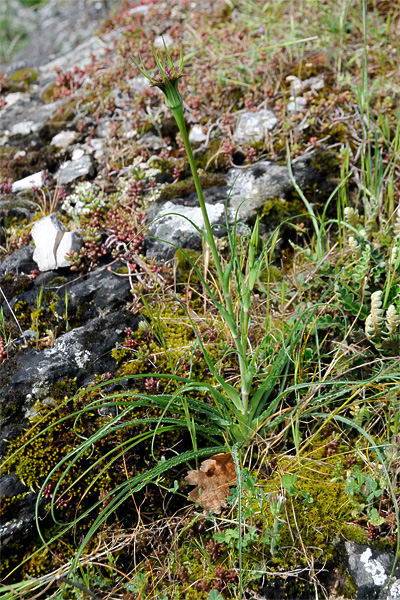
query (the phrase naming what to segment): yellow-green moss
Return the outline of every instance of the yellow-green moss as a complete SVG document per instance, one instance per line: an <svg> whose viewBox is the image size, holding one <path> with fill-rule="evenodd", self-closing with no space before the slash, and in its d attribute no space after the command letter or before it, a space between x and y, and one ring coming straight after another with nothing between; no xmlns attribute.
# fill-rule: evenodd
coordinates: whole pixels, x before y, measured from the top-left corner
<svg viewBox="0 0 400 600"><path fill-rule="evenodd" d="M38 73L34 69L27 68L21 69L14 72L9 78L10 82L15 83L23 83L29 85L35 82L38 77Z"/></svg>

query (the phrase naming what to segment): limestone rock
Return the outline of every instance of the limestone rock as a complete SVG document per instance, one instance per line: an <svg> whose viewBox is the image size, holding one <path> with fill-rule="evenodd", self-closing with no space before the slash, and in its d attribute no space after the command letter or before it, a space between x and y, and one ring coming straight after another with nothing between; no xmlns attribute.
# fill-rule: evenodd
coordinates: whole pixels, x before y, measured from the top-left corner
<svg viewBox="0 0 400 600"><path fill-rule="evenodd" d="M202 128L200 125L194 125L191 130L189 136L189 141L192 143L200 143L206 140L207 137Z"/></svg>
<svg viewBox="0 0 400 600"><path fill-rule="evenodd" d="M34 250L33 246L23 246L11 254L0 263L0 276L10 272L15 273L23 273L27 274L31 271L36 268L36 264L33 260L33 254Z"/></svg>
<svg viewBox="0 0 400 600"><path fill-rule="evenodd" d="M75 142L78 136L77 132L71 131L62 131L54 136L51 141L51 145L56 147L65 149L71 145Z"/></svg>
<svg viewBox="0 0 400 600"><path fill-rule="evenodd" d="M157 48L164 48L164 42L167 47L173 45L174 41L172 37L167 33L162 36L156 36L154 40L154 47Z"/></svg>
<svg viewBox="0 0 400 600"><path fill-rule="evenodd" d="M33 190L31 189L35 187L38 188L42 188L43 178L43 172L42 171L35 173L13 183L12 186L12 192L14 193Z"/></svg>
<svg viewBox="0 0 400 600"><path fill-rule="evenodd" d="M90 156L86 154L82 155L76 160L67 161L60 167L59 174L59 181L60 185L64 185L82 177L91 176L94 174L94 168L92 160Z"/></svg>
<svg viewBox="0 0 400 600"><path fill-rule="evenodd" d="M300 112L304 110L306 106L307 102L306 98L305 98L301 96L294 97L296 96L290 96L290 101L287 106L287 110L292 113L295 112Z"/></svg>
<svg viewBox="0 0 400 600"><path fill-rule="evenodd" d="M32 229L32 237L35 243L36 248L33 257L37 264L40 271L46 271L69 266L69 262L65 259L65 255L69 252L79 252L82 245L82 239L79 233L75 231L69 232L60 222L56 215L52 214L35 223Z"/></svg>
<svg viewBox="0 0 400 600"><path fill-rule="evenodd" d="M368 600L375 598L382 600L399 598L399 595L391 595L399 589L399 580L396 581L396 577L393 578L390 587L382 591L384 587L388 583L395 558L393 554L385 551L378 551L365 545L361 545L351 542L346 542L345 544L347 555L348 568L357 586L357 600ZM396 567L395 576L400 574L400 566Z"/></svg>
<svg viewBox="0 0 400 600"><path fill-rule="evenodd" d="M148 232L149 236L146 241L147 256L153 258L171 258L174 254L176 249L174 245L185 248L201 250L201 237L196 228L204 229L204 223L196 192L184 199L178 198L173 200L154 204L147 212L147 224L156 218L165 215L162 219L158 220L149 227ZM215 186L203 191L211 225L216 226L215 232L218 236L218 229L222 230L225 220L224 211L228 188L224 186L220 187Z"/></svg>
<svg viewBox="0 0 400 600"><path fill-rule="evenodd" d="M247 112L241 115L238 125L234 134L234 139L239 143L245 143L249 144L255 142L260 142L264 141L267 132L273 129L278 122L277 118L271 110L263 109L257 112Z"/></svg>

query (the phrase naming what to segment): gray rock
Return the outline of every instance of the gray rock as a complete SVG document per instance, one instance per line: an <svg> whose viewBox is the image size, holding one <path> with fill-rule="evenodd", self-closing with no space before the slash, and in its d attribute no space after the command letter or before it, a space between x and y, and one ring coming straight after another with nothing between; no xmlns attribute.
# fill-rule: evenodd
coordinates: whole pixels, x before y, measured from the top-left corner
<svg viewBox="0 0 400 600"><path fill-rule="evenodd" d="M36 131L38 127L38 126L34 121L28 120L30 121L24 121L14 124L11 129L10 136L21 135L25 136Z"/></svg>
<svg viewBox="0 0 400 600"><path fill-rule="evenodd" d="M400 578L394 578L388 585L381 593L379 597L379 600L399 600L400 598Z"/></svg>
<svg viewBox="0 0 400 600"><path fill-rule="evenodd" d="M91 37L64 54L40 66L39 71L41 79L47 82L56 78L56 69L66 70L70 69L72 65L82 68L92 62L91 56L94 55L98 58L103 57L106 53L105 49L106 45L100 38L96 36Z"/></svg>
<svg viewBox="0 0 400 600"><path fill-rule="evenodd" d="M36 269L37 266L33 259L34 246L23 246L3 260L0 264L0 276L10 272L15 273L25 273L27 274L34 269Z"/></svg>
<svg viewBox="0 0 400 600"><path fill-rule="evenodd" d="M13 97L11 102L3 110L1 116L0 134L8 134L13 145L18 145L19 141L26 145L26 136L39 135L43 132L45 127L50 119L54 117L58 108L64 101L62 100L46 104L38 98L31 98L26 94L8 94Z"/></svg>
<svg viewBox="0 0 400 600"><path fill-rule="evenodd" d="M204 223L199 204L197 194L193 193L183 200L179 198L169 201L154 204L147 210L147 223L163 215L165 216L148 227L148 236L146 240L147 256L153 258L171 258L176 250L175 246L201 250L201 236L195 228L204 229ZM217 225L216 232L223 227L225 221L224 210L228 189L224 186L221 187L212 187L204 191L205 200L210 221L212 225ZM152 239L151 236L160 239Z"/></svg>
<svg viewBox="0 0 400 600"><path fill-rule="evenodd" d="M141 92L146 89L150 88L150 82L147 78L142 75L138 75L133 78L128 80L129 87L134 90L138 92ZM148 8L148 6L144 6L142 7L136 7L139 8Z"/></svg>
<svg viewBox="0 0 400 600"><path fill-rule="evenodd" d="M63 149L67 148L71 145L77 140L78 136L77 132L71 131L62 131L54 136L51 141L51 145L59 148L63 148Z"/></svg>
<svg viewBox="0 0 400 600"><path fill-rule="evenodd" d="M81 327L75 329L59 337L51 348L38 352L34 350L29 350L20 357L9 377L5 385L2 377L3 386L0 390L0 395L4 401L2 407L4 422L15 421L19 424L25 419L32 417L35 413L34 407L36 400L47 400L51 395L51 387L56 383L68 378L78 377L78 385L91 380L95 374L102 374L109 371L114 373L117 365L111 355L111 351L117 343L121 343L125 336L124 331L127 326L135 330L139 319L128 312L121 311L93 319Z"/></svg>
<svg viewBox="0 0 400 600"><path fill-rule="evenodd" d="M291 184L287 168L271 162L260 162L246 170L234 169L229 170L227 177L227 184L232 187L229 206L231 219L234 219L236 212L238 215L238 219L243 221L254 220L257 215L265 204L271 199L275 202L285 203L285 196L291 188Z"/></svg>
<svg viewBox="0 0 400 600"><path fill-rule="evenodd" d="M50 0L37 10L27 9L22 13L20 2L15 1L15 17L21 27L21 23L27 24L32 33L26 46L17 53L7 69L8 73L21 68L44 65L59 55L69 52L91 37L101 24L101 20L106 17L111 5L108 0L100 2L89 2L85 0ZM4 5L4 0L1 0L0 5ZM55 72L50 74L55 79ZM70 62L69 67L74 64Z"/></svg>
<svg viewBox="0 0 400 600"><path fill-rule="evenodd" d="M148 5L140 5L132 8L129 11L131 15L140 14L147 14L147 13L149 10L150 6Z"/></svg>
<svg viewBox="0 0 400 600"><path fill-rule="evenodd" d="M88 306L87 312L91 318L119 309L132 299L130 291L130 284L128 279L117 275L111 272L107 268L103 268L88 275L83 281L79 281L67 286L68 302L68 311L69 315L74 315L79 309L81 313L84 306ZM63 294L56 306L56 314L61 315L65 312L65 297ZM113 268L119 268L117 263ZM119 266L123 266L120 262Z"/></svg>
<svg viewBox="0 0 400 600"><path fill-rule="evenodd" d="M90 176L94 176L94 169L93 162L90 156L85 154L76 160L67 161L60 167L59 174L59 181L60 185L64 185L82 177Z"/></svg>
<svg viewBox="0 0 400 600"><path fill-rule="evenodd" d="M40 271L48 271L62 267L67 267L70 263L64 258L68 252L78 252L82 246L82 239L79 233L75 231L69 232L61 223L56 215L52 214L35 223L32 229L32 237L35 243L35 249L33 257L38 266Z"/></svg>
<svg viewBox="0 0 400 600"><path fill-rule="evenodd" d="M240 220L246 223L253 222L267 202L280 203L283 207L286 202L286 198L292 187L287 167L272 162L264 161L256 164L245 170L233 168L227 172L227 185L232 188L229 204L229 216L233 222L236 212ZM292 165L293 174L297 183L301 188L310 183L310 172L313 155L309 154L293 160Z"/></svg>
<svg viewBox="0 0 400 600"><path fill-rule="evenodd" d="M15 193L27 191L33 190L31 189L35 187L37 188L41 188L43 183L43 172L41 171L36 173L35 173L13 183L12 186L12 192Z"/></svg>
<svg viewBox="0 0 400 600"><path fill-rule="evenodd" d="M11 474L2 475L0 478L0 499L7 498L11 498L27 490L27 489L15 473L9 473Z"/></svg>
<svg viewBox="0 0 400 600"><path fill-rule="evenodd" d="M239 143L251 144L251 143L264 141L268 131L272 130L278 122L277 118L271 110L263 109L257 112L247 112L241 115L234 136L235 141Z"/></svg>
<svg viewBox="0 0 400 600"><path fill-rule="evenodd" d="M360 545L353 542L345 542L347 554L348 569L357 586L357 600L368 600L390 598L387 594L388 590L382 591L384 587L389 581L390 575L395 559L394 555L388 552L377 551L366 545ZM398 584L395 579L392 583L390 594L398 589ZM400 574L400 570L398 566L396 570L396 575ZM394 596L393 598L399 598L399 596Z"/></svg>

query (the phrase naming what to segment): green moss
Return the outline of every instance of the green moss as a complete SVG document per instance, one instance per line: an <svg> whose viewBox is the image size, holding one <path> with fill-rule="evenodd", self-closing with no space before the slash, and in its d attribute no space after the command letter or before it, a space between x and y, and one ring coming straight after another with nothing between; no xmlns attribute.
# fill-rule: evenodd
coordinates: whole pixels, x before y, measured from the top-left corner
<svg viewBox="0 0 400 600"><path fill-rule="evenodd" d="M28 85L32 84L36 81L38 77L38 73L34 69L24 68L26 69L21 69L14 72L9 78L10 82L15 83L24 83Z"/></svg>
<svg viewBox="0 0 400 600"><path fill-rule="evenodd" d="M189 249L183 250L179 248L176 252L174 257L178 273L177 274L179 283L187 284L188 282L192 285L199 283L199 279L192 264L194 264L201 273L204 265L201 252Z"/></svg>
<svg viewBox="0 0 400 600"><path fill-rule="evenodd" d="M269 264L268 268L264 269L261 273L260 278L260 280L263 283L271 282L269 283L275 283L282 280L283 279L283 275L280 269Z"/></svg>
<svg viewBox="0 0 400 600"><path fill-rule="evenodd" d="M50 281L48 285L51 286L56 286L65 284L68 281L67 278L61 276L57 276Z"/></svg>
<svg viewBox="0 0 400 600"><path fill-rule="evenodd" d="M77 389L77 383L76 378L66 378L65 380L55 383L50 389L50 394L53 399L58 400L64 400L64 399L72 396L76 393Z"/></svg>
<svg viewBox="0 0 400 600"><path fill-rule="evenodd" d="M184 198L196 191L193 179L190 176L189 178L167 185L160 190L160 200L162 201L171 200L177 198ZM201 182L202 188L206 189L213 186L218 186L225 185L226 181L224 177L220 174L204 173L200 173L199 177Z"/></svg>

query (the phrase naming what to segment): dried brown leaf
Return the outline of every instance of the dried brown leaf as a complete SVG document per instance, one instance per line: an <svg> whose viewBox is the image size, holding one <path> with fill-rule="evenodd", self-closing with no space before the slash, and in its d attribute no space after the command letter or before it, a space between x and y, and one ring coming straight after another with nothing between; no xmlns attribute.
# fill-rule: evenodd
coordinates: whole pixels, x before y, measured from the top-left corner
<svg viewBox="0 0 400 600"><path fill-rule="evenodd" d="M229 493L229 487L236 483L236 478L235 465L231 453L220 453L202 462L199 470L190 470L185 478L188 484L197 486L189 494L189 498L196 503L202 505L205 509L209 511L213 510L215 514L221 513L221 508L227 506L226 499Z"/></svg>

